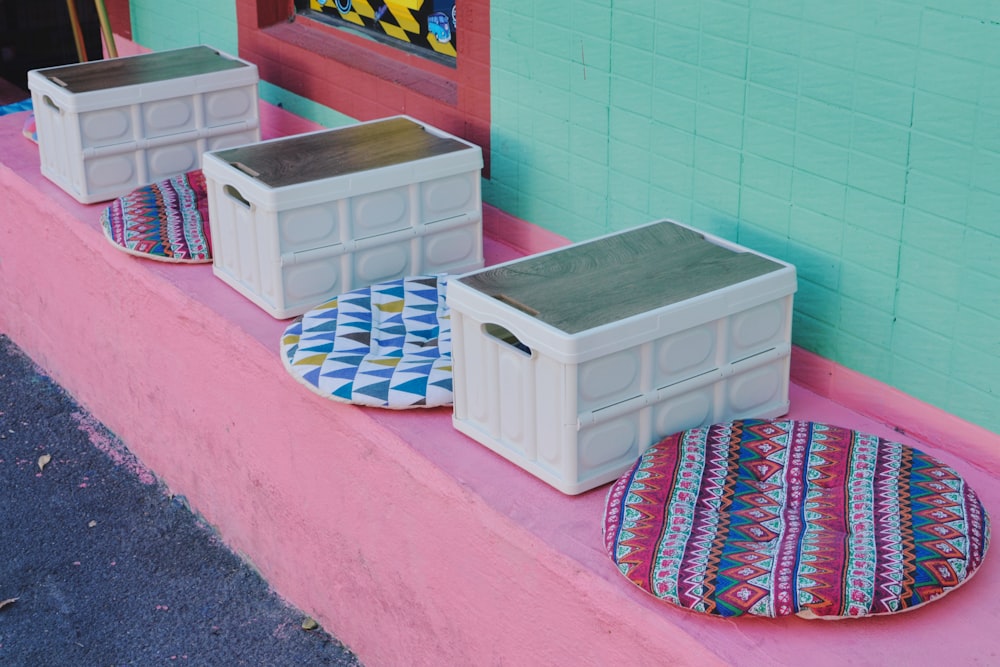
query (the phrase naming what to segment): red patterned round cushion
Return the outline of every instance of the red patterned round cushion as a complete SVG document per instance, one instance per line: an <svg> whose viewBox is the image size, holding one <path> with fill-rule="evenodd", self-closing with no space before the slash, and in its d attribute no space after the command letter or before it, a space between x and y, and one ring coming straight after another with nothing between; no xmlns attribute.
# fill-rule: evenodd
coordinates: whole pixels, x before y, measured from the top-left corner
<svg viewBox="0 0 1000 667"><path fill-rule="evenodd" d="M978 497L957 472L914 448L844 428L802 421L742 420L684 431L668 437L645 452L635 466L612 486L607 497L604 531L606 549L622 574L631 582L660 599L697 612L722 616L788 616L830 619L895 613L910 610L944 595L970 578L981 564L989 542L989 519Z"/></svg>
<svg viewBox="0 0 1000 667"><path fill-rule="evenodd" d="M102 213L100 221L106 238L117 247L127 253L160 261L182 263L207 263L212 261L207 190L203 172L199 169L141 187L113 201Z"/></svg>

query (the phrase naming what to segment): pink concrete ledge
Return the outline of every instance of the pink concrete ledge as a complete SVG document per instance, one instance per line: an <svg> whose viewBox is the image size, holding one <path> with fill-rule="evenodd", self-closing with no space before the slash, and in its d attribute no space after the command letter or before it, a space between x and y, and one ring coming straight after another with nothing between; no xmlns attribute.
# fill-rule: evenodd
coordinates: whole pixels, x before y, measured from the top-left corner
<svg viewBox="0 0 1000 667"><path fill-rule="evenodd" d="M602 549L601 522L605 488L568 498L453 430L448 409L397 413L337 404L306 391L285 372L278 357L278 339L286 324L276 321L213 276L209 266L163 265L122 254L104 239L97 222L102 205L81 205L40 175L37 149L20 134L22 114L0 118L0 328L127 443L138 457L217 528L224 541L258 567L277 592L322 622L368 665L700 665L986 664L1000 657L1000 637L989 629L1000 615L1000 569L992 552L972 583L925 608L895 617L839 622L749 619L731 621L705 617L660 604L623 581ZM817 393L864 403L882 401L888 389L799 350L793 360L792 417L846 425L914 445L953 465L979 492L992 516L1000 516L1000 441L996 435L947 418L944 432L932 425L895 424L870 410L865 414ZM488 259L493 262L556 245L563 241L487 207ZM265 105L262 109L269 136L311 129L310 125ZM941 417L901 395L890 412L916 421ZM926 441L913 433L936 433Z"/></svg>

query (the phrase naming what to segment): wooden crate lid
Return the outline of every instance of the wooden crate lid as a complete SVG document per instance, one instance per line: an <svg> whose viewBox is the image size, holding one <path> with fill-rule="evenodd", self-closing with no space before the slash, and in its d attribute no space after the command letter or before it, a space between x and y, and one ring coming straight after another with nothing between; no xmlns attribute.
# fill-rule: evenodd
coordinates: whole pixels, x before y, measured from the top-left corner
<svg viewBox="0 0 1000 667"><path fill-rule="evenodd" d="M664 221L593 241L575 245L550 253L530 257L460 278L462 282L566 333L573 334L699 296L784 268L781 264L750 252L737 252L711 243L695 231Z"/></svg>
<svg viewBox="0 0 1000 667"><path fill-rule="evenodd" d="M74 94L96 91L132 85L152 83L173 79L247 67L247 63L224 56L208 46L197 46L188 48L103 60L44 69L40 71L45 77Z"/></svg>
<svg viewBox="0 0 1000 667"><path fill-rule="evenodd" d="M429 132L421 125L407 118L390 118L384 120L302 135L215 152L217 158L231 164L269 187L276 188L381 168L468 149L468 145L452 138L440 137Z"/></svg>

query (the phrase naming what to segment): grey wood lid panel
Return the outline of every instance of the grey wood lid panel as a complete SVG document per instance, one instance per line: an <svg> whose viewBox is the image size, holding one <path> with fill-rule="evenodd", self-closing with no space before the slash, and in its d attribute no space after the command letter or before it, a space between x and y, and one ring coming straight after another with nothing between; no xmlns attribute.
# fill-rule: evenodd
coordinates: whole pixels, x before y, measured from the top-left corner
<svg viewBox="0 0 1000 667"><path fill-rule="evenodd" d="M469 149L468 145L455 139L438 136L429 132L421 125L406 118L391 118L383 121L354 125L327 131L290 137L275 141L239 147L214 153L216 157L235 166L269 187L276 188L382 168Z"/></svg>
<svg viewBox="0 0 1000 667"><path fill-rule="evenodd" d="M737 252L712 243L696 232L667 221L496 267L460 278L462 282L566 333L573 334L710 293L783 268L781 264L751 252Z"/></svg>
<svg viewBox="0 0 1000 667"><path fill-rule="evenodd" d="M77 64L45 69L40 71L45 77L69 91L76 94L133 85L151 83L247 67L245 62L226 57L210 47L197 46L188 48Z"/></svg>

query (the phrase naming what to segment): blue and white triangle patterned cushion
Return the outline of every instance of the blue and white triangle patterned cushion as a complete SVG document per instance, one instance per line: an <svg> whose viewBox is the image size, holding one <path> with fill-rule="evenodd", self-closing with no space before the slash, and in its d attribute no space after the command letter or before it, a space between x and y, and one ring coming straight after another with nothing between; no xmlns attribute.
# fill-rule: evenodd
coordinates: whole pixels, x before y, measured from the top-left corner
<svg viewBox="0 0 1000 667"><path fill-rule="evenodd" d="M446 299L447 276L422 275L402 278L347 292L307 312L288 326L281 339L281 358L287 370L309 389L332 400L372 407L402 409L450 405L453 399L450 314Z"/></svg>

